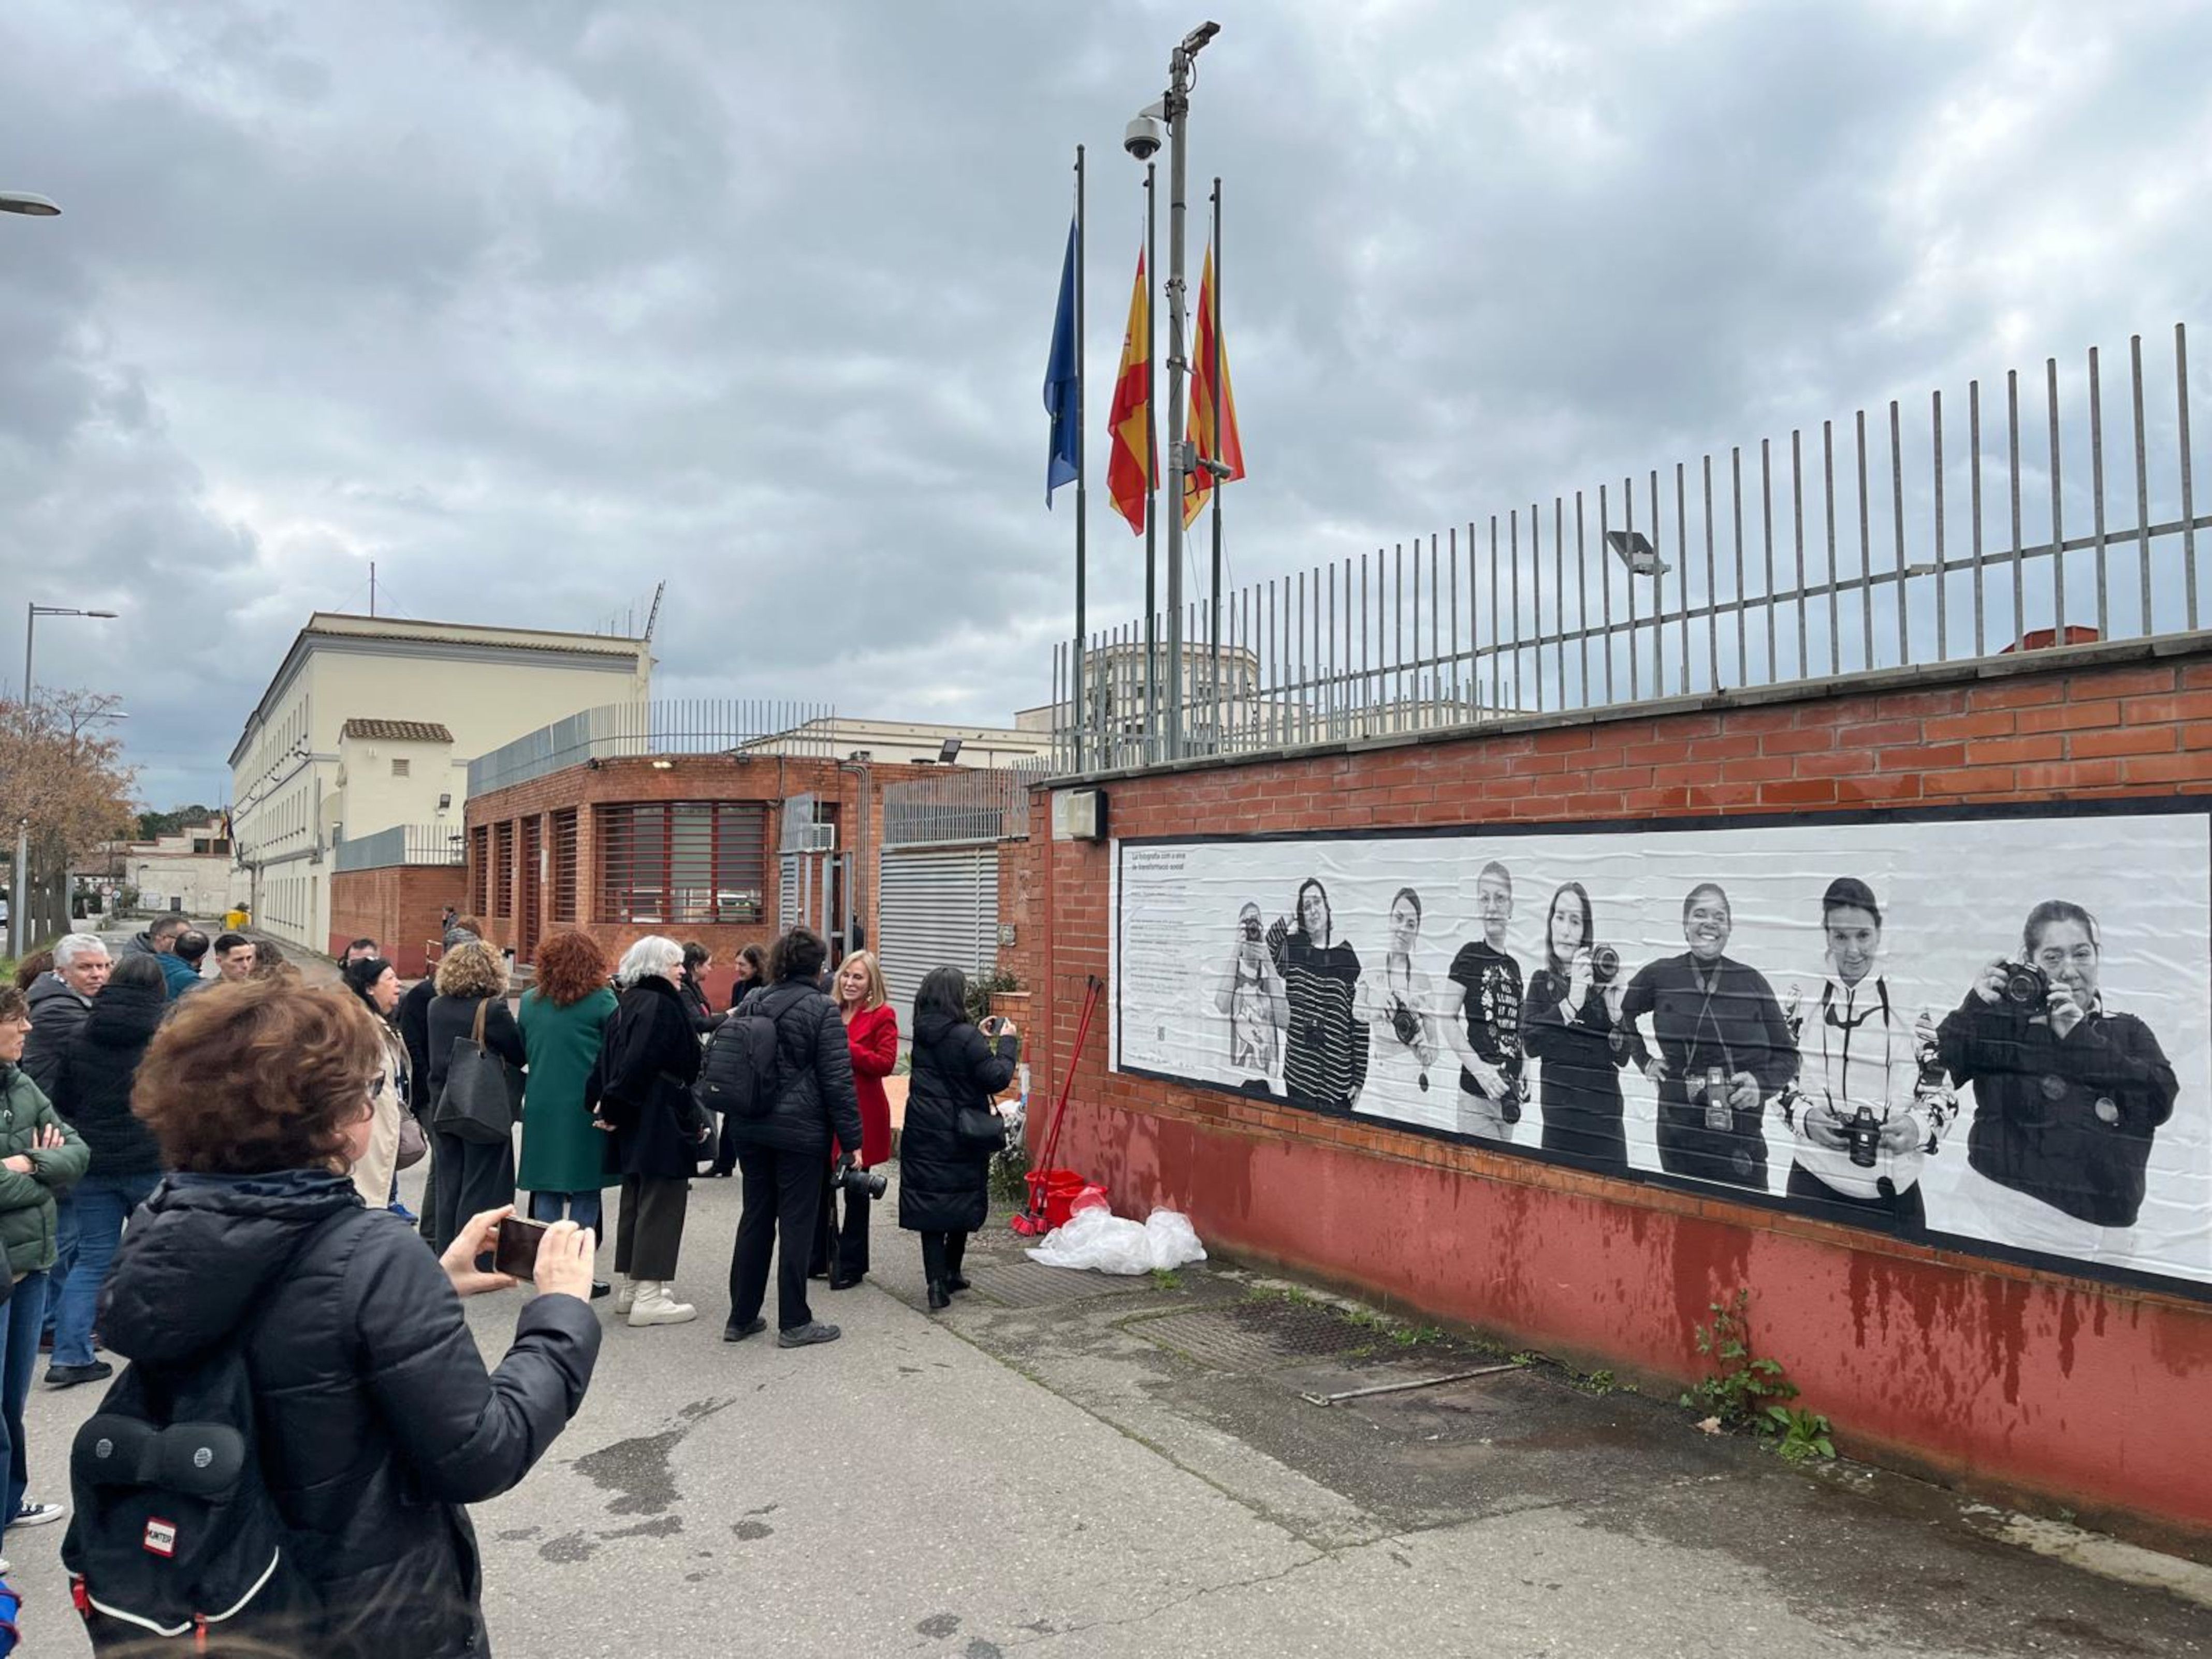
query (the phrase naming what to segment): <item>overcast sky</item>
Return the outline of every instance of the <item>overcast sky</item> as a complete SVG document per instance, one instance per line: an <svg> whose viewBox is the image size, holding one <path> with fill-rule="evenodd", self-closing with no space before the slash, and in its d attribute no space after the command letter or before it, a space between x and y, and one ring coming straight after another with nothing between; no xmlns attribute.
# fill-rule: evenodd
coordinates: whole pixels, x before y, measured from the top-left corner
<svg viewBox="0 0 2212 1659"><path fill-rule="evenodd" d="M56 197L61 219L0 218L0 595L120 610L122 621L45 624L40 680L120 692L150 803L228 795L227 752L286 645L313 608L363 610L372 557L387 610L455 621L586 629L643 604L665 576L657 693L833 699L847 713L995 721L1050 696L1050 646L1070 625L1072 490L1046 514L1042 382L1078 141L1091 144L1091 444L1098 458L1142 209L1121 127L1163 85L1167 50L1206 5L907 0L386 1L15 0L0 13L0 185ZM1227 180L1228 340L1251 477L1227 496L1233 576L1263 577L1856 407L2205 319L2212 9L2197 3L1480 4L1454 0L1209 0L1223 32L1200 59L1192 177ZM1094 623L1135 611L1140 547L1109 513L1098 466L1092 505Z"/></svg>

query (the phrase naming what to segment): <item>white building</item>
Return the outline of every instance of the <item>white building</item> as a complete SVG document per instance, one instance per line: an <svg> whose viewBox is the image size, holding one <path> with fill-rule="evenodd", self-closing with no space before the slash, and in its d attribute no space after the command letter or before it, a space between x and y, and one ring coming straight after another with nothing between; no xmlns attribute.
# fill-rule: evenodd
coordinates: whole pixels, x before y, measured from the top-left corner
<svg viewBox="0 0 2212 1659"><path fill-rule="evenodd" d="M585 708L647 702L652 666L648 641L613 636L315 612L299 633L246 724L230 757L234 783L233 828L242 889L258 927L316 951L328 951L330 853L338 838L356 838L398 825L460 828L470 759Z"/></svg>
<svg viewBox="0 0 2212 1659"><path fill-rule="evenodd" d="M232 846L221 819L216 819L143 842L115 842L107 854L112 880L137 890L140 908L149 912L173 911L204 922L217 919L228 909L232 897L234 872Z"/></svg>
<svg viewBox="0 0 2212 1659"><path fill-rule="evenodd" d="M737 745L745 750L762 753L824 754L842 761L863 756L875 763L939 762L949 740L957 740L952 763L967 768L1022 768L1040 764L1051 757L1052 735L1049 729L993 727L834 715L793 726L789 730Z"/></svg>

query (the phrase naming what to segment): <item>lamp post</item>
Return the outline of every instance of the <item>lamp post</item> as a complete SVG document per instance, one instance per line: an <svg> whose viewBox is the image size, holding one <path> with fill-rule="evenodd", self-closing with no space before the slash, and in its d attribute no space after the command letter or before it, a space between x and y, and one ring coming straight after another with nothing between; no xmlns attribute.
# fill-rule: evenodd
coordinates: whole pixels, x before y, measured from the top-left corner
<svg viewBox="0 0 2212 1659"><path fill-rule="evenodd" d="M6 191L0 192L0 210L30 216L45 217L58 216L62 210L48 198L31 192Z"/></svg>
<svg viewBox="0 0 2212 1659"><path fill-rule="evenodd" d="M19 817L9 915L10 953L19 959L23 956L27 939L27 897L28 817ZM114 619L116 612L30 604L27 607L26 655L22 688L23 721L27 738L30 730L29 718L33 701L33 659L36 622L41 616L75 617L98 619Z"/></svg>
<svg viewBox="0 0 2212 1659"><path fill-rule="evenodd" d="M1170 264L1165 288L1169 303L1169 460L1165 495L1168 536L1168 678L1166 745L1168 759L1181 758L1183 744L1183 486L1193 463L1186 450L1182 394L1188 364L1185 343L1185 249L1187 143L1192 66L1195 55L1218 33L1219 24L1210 20L1188 33L1170 54L1169 88L1157 110L1170 132ZM1139 146L1131 144L1130 154L1139 155Z"/></svg>

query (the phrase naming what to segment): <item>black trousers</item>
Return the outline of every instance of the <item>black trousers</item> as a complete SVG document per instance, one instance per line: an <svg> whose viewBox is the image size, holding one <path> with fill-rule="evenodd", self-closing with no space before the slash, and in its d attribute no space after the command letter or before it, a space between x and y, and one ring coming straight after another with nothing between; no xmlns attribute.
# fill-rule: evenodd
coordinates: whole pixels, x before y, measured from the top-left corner
<svg viewBox="0 0 2212 1659"><path fill-rule="evenodd" d="M671 1281L675 1276L688 1205L689 1182L684 1179L626 1176L623 1182L617 1231L616 1271L641 1281Z"/></svg>
<svg viewBox="0 0 2212 1659"><path fill-rule="evenodd" d="M1925 1226L1924 1203L1917 1182L1889 1198L1863 1198L1838 1192L1793 1161L1785 1186L1786 1195L1816 1205L1871 1212L1893 1219L1899 1226L1916 1231Z"/></svg>
<svg viewBox="0 0 2212 1659"><path fill-rule="evenodd" d="M923 1230L920 1234L926 1281L933 1284L940 1284L960 1274L969 1234L963 1231L945 1231Z"/></svg>
<svg viewBox="0 0 2212 1659"><path fill-rule="evenodd" d="M735 1170L738 1157L735 1130L737 1119L734 1113L725 1111L721 1115L718 1139L711 1169L716 1175L727 1176Z"/></svg>
<svg viewBox="0 0 2212 1659"><path fill-rule="evenodd" d="M789 1330L812 1322L806 1291L807 1269L822 1192L822 1156L746 1147L738 1155L743 1206L734 1245L729 1282L732 1323L743 1326L759 1315L764 1300L771 1253L777 1255L778 1328Z"/></svg>
<svg viewBox="0 0 2212 1659"><path fill-rule="evenodd" d="M515 1194L515 1165L512 1139L494 1142L467 1141L441 1132L434 1132L430 1196L427 1217L432 1246L441 1254L473 1216L514 1202Z"/></svg>
<svg viewBox="0 0 2212 1659"><path fill-rule="evenodd" d="M810 1274L842 1280L860 1278L869 1271L869 1212L872 1203L865 1194L845 1193L842 1198L843 1207L842 1219L836 1212L840 1193L832 1177L835 1161L824 1164L821 1199L810 1259Z"/></svg>

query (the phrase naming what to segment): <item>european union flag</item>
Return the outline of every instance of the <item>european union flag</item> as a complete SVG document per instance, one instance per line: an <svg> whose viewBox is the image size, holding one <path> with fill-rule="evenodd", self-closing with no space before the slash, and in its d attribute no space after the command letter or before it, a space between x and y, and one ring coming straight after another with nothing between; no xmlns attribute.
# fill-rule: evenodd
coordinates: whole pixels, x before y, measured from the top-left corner
<svg viewBox="0 0 2212 1659"><path fill-rule="evenodd" d="M1078 478L1081 441L1081 372L1076 315L1077 268L1081 256L1079 224L1072 220L1043 391L1043 403L1051 420L1046 500L1049 509L1053 490Z"/></svg>

